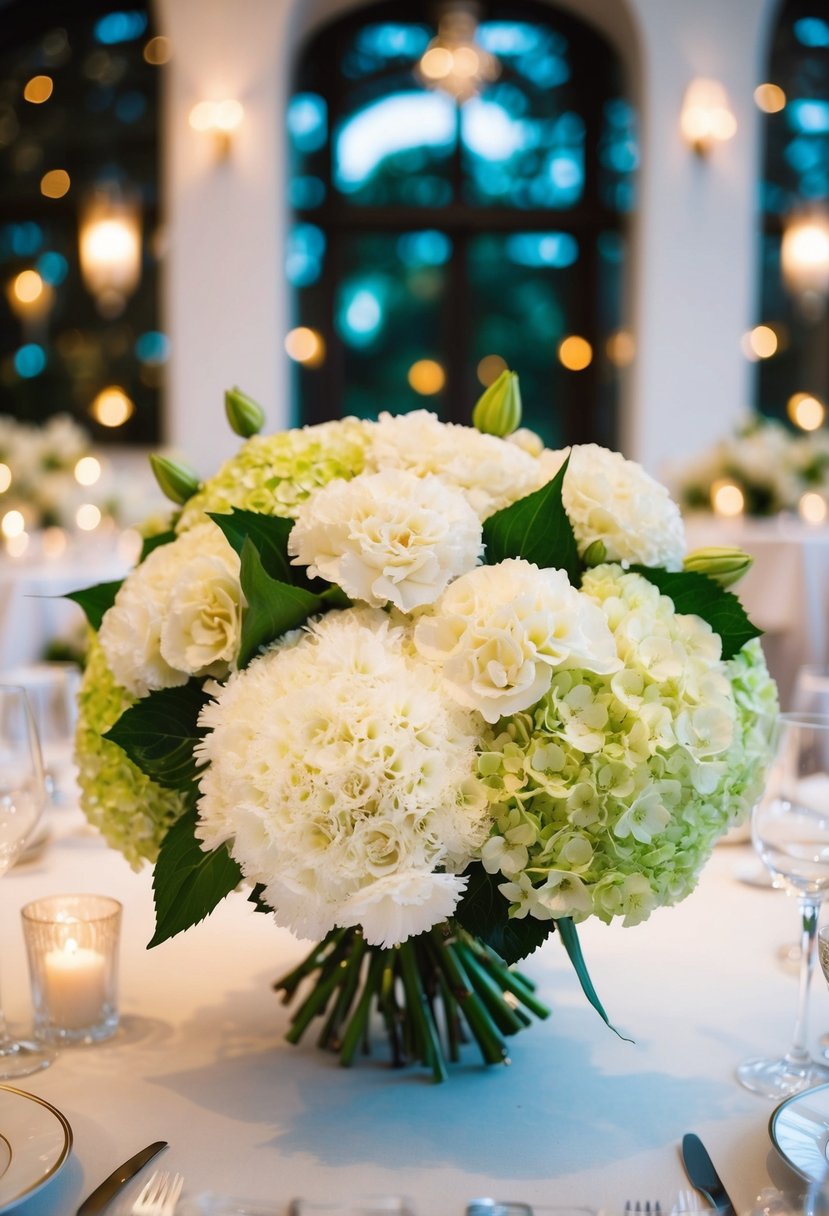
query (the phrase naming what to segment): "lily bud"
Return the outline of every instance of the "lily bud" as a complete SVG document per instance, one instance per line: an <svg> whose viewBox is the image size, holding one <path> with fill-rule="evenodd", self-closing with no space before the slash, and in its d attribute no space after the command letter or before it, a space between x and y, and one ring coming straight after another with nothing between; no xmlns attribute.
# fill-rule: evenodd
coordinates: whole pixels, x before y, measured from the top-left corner
<svg viewBox="0 0 829 1216"><path fill-rule="evenodd" d="M193 469L182 463L160 455L152 453L149 458L152 469L160 488L167 498L177 504L183 504L199 489L200 483L198 476Z"/></svg>
<svg viewBox="0 0 829 1216"><path fill-rule="evenodd" d="M518 374L505 369L492 384L485 390L474 407L472 418L473 424L479 431L501 437L505 437L515 431L520 425L522 411Z"/></svg>
<svg viewBox="0 0 829 1216"><path fill-rule="evenodd" d="M587 567L594 567L602 564L606 561L607 555L606 544L600 539L596 539L588 546L583 555L582 559Z"/></svg>
<svg viewBox="0 0 829 1216"><path fill-rule="evenodd" d="M248 438L258 433L262 428L265 422L265 415L261 406L254 400L235 387L225 392L225 408L228 421L233 431L242 438Z"/></svg>
<svg viewBox="0 0 829 1216"><path fill-rule="evenodd" d="M705 574L725 588L730 587L746 574L753 563L753 558L739 548L730 546L712 546L693 550L684 559L684 570Z"/></svg>

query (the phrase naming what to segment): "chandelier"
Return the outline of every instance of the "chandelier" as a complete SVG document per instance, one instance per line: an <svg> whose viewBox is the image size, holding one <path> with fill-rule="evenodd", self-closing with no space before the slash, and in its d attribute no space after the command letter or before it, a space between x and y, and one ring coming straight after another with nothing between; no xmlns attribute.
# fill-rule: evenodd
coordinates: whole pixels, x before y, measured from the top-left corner
<svg viewBox="0 0 829 1216"><path fill-rule="evenodd" d="M428 87L438 89L451 95L459 104L477 95L484 84L497 78L500 72L500 66L496 58L476 43L475 36L478 25L478 4L462 1L444 7L439 18L437 35L429 44L417 64L416 75L420 82Z"/></svg>

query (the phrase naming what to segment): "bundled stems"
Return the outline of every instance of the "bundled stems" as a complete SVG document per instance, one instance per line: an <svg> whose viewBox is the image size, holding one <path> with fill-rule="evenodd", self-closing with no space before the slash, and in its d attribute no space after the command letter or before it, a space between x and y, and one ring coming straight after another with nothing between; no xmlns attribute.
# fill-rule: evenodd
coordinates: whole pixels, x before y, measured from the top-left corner
<svg viewBox="0 0 829 1216"><path fill-rule="evenodd" d="M508 965L492 949L456 926L439 926L396 947L385 949L369 946L358 929L335 929L293 970L274 985L288 1004L306 980L311 985L292 1017L287 1041L297 1044L315 1018L323 1019L317 1042L320 1047L338 1053L342 1066L351 1066L360 1044L368 1051L372 1010L380 1013L389 1044L392 1065L398 1068L417 1061L430 1070L435 1083L448 1079L448 1064L460 1061L462 1043L474 1038L485 1064L509 1063L505 1039L531 1023L532 1017L546 1018L551 1011L534 995L532 982Z"/></svg>

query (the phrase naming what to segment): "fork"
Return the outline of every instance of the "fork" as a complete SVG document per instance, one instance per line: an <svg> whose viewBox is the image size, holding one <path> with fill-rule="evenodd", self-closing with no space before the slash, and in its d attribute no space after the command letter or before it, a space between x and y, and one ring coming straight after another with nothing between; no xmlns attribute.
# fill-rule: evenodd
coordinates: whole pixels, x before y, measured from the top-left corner
<svg viewBox="0 0 829 1216"><path fill-rule="evenodd" d="M649 1200L643 1201L635 1201L627 1200L623 1209L626 1216L632 1216L636 1213L640 1213L643 1216L662 1216L662 1207L658 1200L653 1203Z"/></svg>
<svg viewBox="0 0 829 1216"><path fill-rule="evenodd" d="M174 1216L176 1205L183 1186L183 1176L177 1173L172 1178L169 1173L162 1171L155 1171L144 1186L134 1202L131 1211L131 1216Z"/></svg>

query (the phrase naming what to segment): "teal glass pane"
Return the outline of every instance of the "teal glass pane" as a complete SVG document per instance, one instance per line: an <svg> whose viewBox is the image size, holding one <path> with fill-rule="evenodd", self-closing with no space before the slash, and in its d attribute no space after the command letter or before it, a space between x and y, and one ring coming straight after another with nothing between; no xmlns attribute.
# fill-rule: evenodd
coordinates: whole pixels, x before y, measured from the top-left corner
<svg viewBox="0 0 829 1216"><path fill-rule="evenodd" d="M583 198L585 183L585 127L579 92L575 89L567 39L546 25L521 22L493 21L480 24L476 38L484 49L497 56L501 71L497 79L461 108L461 144L465 199L474 204L496 204L525 208L571 209Z"/></svg>
<svg viewBox="0 0 829 1216"><path fill-rule="evenodd" d="M614 98L605 103L602 110L602 124L598 150L598 183L600 199L611 210L623 213L632 211L635 204L636 173L639 166L639 151L638 128L636 112L632 105L622 98Z"/></svg>
<svg viewBox="0 0 829 1216"><path fill-rule="evenodd" d="M355 104L337 126L333 140L333 176L336 189L351 202L366 205L406 205L438 207L451 201L453 191L450 178L450 168L456 140L456 109L452 100L442 93L409 87L372 98L352 97Z"/></svg>
<svg viewBox="0 0 829 1216"><path fill-rule="evenodd" d="M98 443L149 445L158 442L167 349L158 314L158 97L161 68L146 61L143 51L154 32L147 3L131 2L128 8L67 5L59 23L46 11L38 28L37 5L15 0L8 4L0 35L0 279L6 288L0 293L0 413L37 423L60 411L73 415ZM140 283L132 295L100 309L82 280L79 261L78 217L87 199L99 185L112 182L140 200L144 244ZM108 384L120 384L135 405L133 416L115 430L99 425L88 412L97 393ZM43 281L42 308L29 311L15 307L10 285L21 271L36 271ZM41 193L41 178L51 169L64 169L70 185L63 197L47 198ZM35 76L50 77L52 93L37 105L24 100L24 87Z"/></svg>
<svg viewBox="0 0 829 1216"><path fill-rule="evenodd" d="M440 371L444 366L443 338L448 264L452 254L451 240L439 230L424 230L400 233L355 235L344 238L339 247L340 274L334 287L333 318L344 395L334 412L375 419L382 410L400 413L423 407L439 413L444 399L439 387ZM326 323L326 302L318 283L297 292L299 307L297 323L324 331ZM311 391L325 369L299 369L300 380ZM416 391L409 378L423 390L438 388L438 391ZM439 366L422 368L423 361Z"/></svg>
<svg viewBox="0 0 829 1216"><path fill-rule="evenodd" d="M774 37L767 79L781 87L786 95L786 105L782 110L764 117L766 140L765 166L761 188L761 206L768 212L784 215L797 207L826 203L829 193L829 21L818 13L818 6L806 6L799 2L786 4Z"/></svg>
<svg viewBox="0 0 829 1216"><path fill-rule="evenodd" d="M486 357L497 356L519 373L525 425L540 434L548 446L561 447L573 436L568 421L584 406L582 374L563 369L557 354L560 341L569 334L585 331L576 320L583 296L587 251L569 234L547 232L517 235L487 234L476 237L469 243L468 272L470 284L470 330L473 336L471 374ZM619 323L624 250L606 241L610 259L594 251L598 284L597 299L601 314L599 339L594 342L593 380L599 384L603 435L597 441L610 443L618 372L605 358L603 340ZM483 387L476 381L475 394Z"/></svg>
<svg viewBox="0 0 829 1216"><path fill-rule="evenodd" d="M289 151L289 203L295 210L308 210L320 206L326 199L325 179L328 135L328 114L326 100L317 93L307 91L294 94L289 101L286 114L286 123Z"/></svg>

